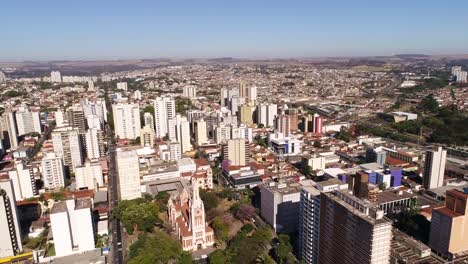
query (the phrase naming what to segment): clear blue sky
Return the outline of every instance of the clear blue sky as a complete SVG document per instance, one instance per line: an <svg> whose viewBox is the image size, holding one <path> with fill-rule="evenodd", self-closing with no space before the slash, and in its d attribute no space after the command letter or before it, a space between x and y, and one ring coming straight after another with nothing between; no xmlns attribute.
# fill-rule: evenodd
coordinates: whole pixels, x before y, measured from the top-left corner
<svg viewBox="0 0 468 264"><path fill-rule="evenodd" d="M295 1L229 0L206 1L200 0L182 1L168 0L162 1L50 0L11 0L0 3L0 61L67 59L110 59L176 57L280 57L390 55L400 53L455 54L468 53L468 0L390 0L329 0L317 1L313 0Z"/></svg>

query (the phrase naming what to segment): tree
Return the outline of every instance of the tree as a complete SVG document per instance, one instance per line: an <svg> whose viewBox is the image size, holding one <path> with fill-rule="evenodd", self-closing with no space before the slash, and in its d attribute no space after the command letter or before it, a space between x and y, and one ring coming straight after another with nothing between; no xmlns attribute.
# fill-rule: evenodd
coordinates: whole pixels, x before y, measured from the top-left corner
<svg viewBox="0 0 468 264"><path fill-rule="evenodd" d="M229 231L229 225L224 222L219 216L218 216L214 218L211 224L211 226L212 226L216 236L218 237L218 239L225 241L228 239Z"/></svg>
<svg viewBox="0 0 468 264"><path fill-rule="evenodd" d="M421 102L421 106L424 111L435 113L438 110L439 106L438 102L434 99L433 95L427 95Z"/></svg>
<svg viewBox="0 0 468 264"><path fill-rule="evenodd" d="M249 220L255 215L256 211L254 207L250 205L246 204L242 204L237 210L235 214L236 217L241 220Z"/></svg>
<svg viewBox="0 0 468 264"><path fill-rule="evenodd" d="M208 211L217 207L219 203L219 199L216 194L217 193L212 192L208 192L202 189L200 189L200 198L202 199L206 210L208 210Z"/></svg>
<svg viewBox="0 0 468 264"><path fill-rule="evenodd" d="M158 217L159 209L156 204L151 202L147 202L142 199L137 199L133 200L125 200L119 203L117 207L114 210L114 217L120 219L123 225L129 234L133 234L134 228L137 227L141 231L152 231L155 225L162 222Z"/></svg>
<svg viewBox="0 0 468 264"><path fill-rule="evenodd" d="M383 183L379 184L379 186L378 186L380 190L385 191L387 187L385 182L381 182Z"/></svg>
<svg viewBox="0 0 468 264"><path fill-rule="evenodd" d="M128 264L142 264L165 263L187 263L189 255L183 252L179 242L172 239L170 236L163 232L156 230L154 234L149 234L147 233L139 235L138 240L130 246L129 259Z"/></svg>
<svg viewBox="0 0 468 264"><path fill-rule="evenodd" d="M227 263L226 258L226 257L223 251L219 249L218 249L214 251L209 255L209 259L208 259L210 264L223 264Z"/></svg>
<svg viewBox="0 0 468 264"><path fill-rule="evenodd" d="M170 194L166 192L160 192L153 198L155 199L155 203L158 205L160 212L164 212L167 211L167 204L169 200L170 196Z"/></svg>
<svg viewBox="0 0 468 264"><path fill-rule="evenodd" d="M278 237L279 242L277 246L276 246L274 250L275 256L278 262L281 263L286 263L289 256L292 250L292 245L291 245L289 236L285 234L280 234Z"/></svg>
<svg viewBox="0 0 468 264"><path fill-rule="evenodd" d="M313 144L313 147L318 148L322 147L321 146L321 142L319 140L315 140Z"/></svg>
<svg viewBox="0 0 468 264"><path fill-rule="evenodd" d="M303 174L306 175L306 176L311 174L312 170L311 166L305 165L303 169Z"/></svg>

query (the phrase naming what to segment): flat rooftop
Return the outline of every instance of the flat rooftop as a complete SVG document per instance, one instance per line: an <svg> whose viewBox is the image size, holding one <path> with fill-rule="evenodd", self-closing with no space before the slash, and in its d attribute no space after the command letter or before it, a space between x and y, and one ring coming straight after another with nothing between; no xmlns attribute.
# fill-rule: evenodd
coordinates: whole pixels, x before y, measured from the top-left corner
<svg viewBox="0 0 468 264"><path fill-rule="evenodd" d="M417 196L415 194L411 194L407 192L403 191L397 191L389 190L391 191L387 191L379 192L377 196L378 197L378 201L377 204L382 204L397 201L405 199L410 199Z"/></svg>

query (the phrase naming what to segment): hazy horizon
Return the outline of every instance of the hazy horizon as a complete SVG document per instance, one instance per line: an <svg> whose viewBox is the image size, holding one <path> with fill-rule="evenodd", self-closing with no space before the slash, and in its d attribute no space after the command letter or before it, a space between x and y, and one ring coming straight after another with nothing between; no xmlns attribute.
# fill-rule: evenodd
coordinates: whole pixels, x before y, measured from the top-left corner
<svg viewBox="0 0 468 264"><path fill-rule="evenodd" d="M0 46L0 62L76 60L117 60L163 58L213 58L228 57L244 59L350 57L387 56L398 54L415 54L438 55L468 54L468 35L465 27L468 23L468 1L452 1L448 3L440 1L405 1L379 2L364 0L358 2L340 1L297 1L293 3L278 1L238 1L231 3L221 3L217 1L181 1L177 2L131 1L92 1L66 2L54 0L45 2L11 1L3 3L0 13L0 21L3 25Z"/></svg>

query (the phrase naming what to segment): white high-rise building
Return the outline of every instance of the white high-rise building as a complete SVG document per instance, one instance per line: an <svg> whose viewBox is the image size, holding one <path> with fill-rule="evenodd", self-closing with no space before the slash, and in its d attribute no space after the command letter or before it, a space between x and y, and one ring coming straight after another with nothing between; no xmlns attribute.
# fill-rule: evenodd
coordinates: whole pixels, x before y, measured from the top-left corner
<svg viewBox="0 0 468 264"><path fill-rule="evenodd" d="M185 153L192 150L192 146L190 140L191 136L190 131L190 125L186 117L183 117L179 115L177 115L176 122L176 128L177 140L181 145L181 149L182 153Z"/></svg>
<svg viewBox="0 0 468 264"><path fill-rule="evenodd" d="M195 141L198 146L208 143L207 131L207 127L206 123L203 118L202 119L196 120L194 125L195 135Z"/></svg>
<svg viewBox="0 0 468 264"><path fill-rule="evenodd" d="M34 197L37 193L36 185L35 180L29 168L25 167L22 161L16 161L15 167L11 169L8 173L11 180L12 180L16 196L17 202L25 199Z"/></svg>
<svg viewBox="0 0 468 264"><path fill-rule="evenodd" d="M51 77L50 79L52 83L61 83L62 81L61 73L58 71L52 71L51 73Z"/></svg>
<svg viewBox="0 0 468 264"><path fill-rule="evenodd" d="M197 97L196 92L197 94L197 88L194 86L184 86L183 89L183 97L189 98L192 99L190 98L195 98Z"/></svg>
<svg viewBox="0 0 468 264"><path fill-rule="evenodd" d="M101 130L102 128L102 119L97 115L89 115L87 116L86 117L87 125L89 129L94 129Z"/></svg>
<svg viewBox="0 0 468 264"><path fill-rule="evenodd" d="M87 117L90 115L95 115L99 117L101 121L101 125L105 120L107 123L107 110L106 105L104 100L96 100L90 101L87 99L83 99L81 102L81 106L83 110L85 117Z"/></svg>
<svg viewBox="0 0 468 264"><path fill-rule="evenodd" d="M65 172L62 158L56 156L55 153L49 153L41 160L41 171L45 189L56 189L65 187Z"/></svg>
<svg viewBox="0 0 468 264"><path fill-rule="evenodd" d="M112 104L113 111L114 127L116 136L122 139L135 139L140 136L140 132L141 126L139 106L136 104Z"/></svg>
<svg viewBox="0 0 468 264"><path fill-rule="evenodd" d="M76 184L76 188L81 189L85 188L89 190L104 186L102 167L100 161L93 161L87 160L84 165L76 167L75 174Z"/></svg>
<svg viewBox="0 0 468 264"><path fill-rule="evenodd" d="M16 128L15 119L13 112L9 111L7 111L3 113L2 118L1 130L3 131L2 135L3 141L3 146L14 149L19 146L18 145L18 133Z"/></svg>
<svg viewBox="0 0 468 264"><path fill-rule="evenodd" d="M56 127L60 127L65 126L67 122L66 121L64 116L64 112L63 111L59 109L58 111L54 112L55 119L56 125Z"/></svg>
<svg viewBox="0 0 468 264"><path fill-rule="evenodd" d="M88 91L94 91L95 90L94 83L93 81L88 81Z"/></svg>
<svg viewBox="0 0 468 264"><path fill-rule="evenodd" d="M452 66L451 70L451 74L455 76L456 76L457 72L462 71L462 70L461 66Z"/></svg>
<svg viewBox="0 0 468 264"><path fill-rule="evenodd" d="M216 144L220 144L230 139L231 135L231 126L225 125L221 125L219 126L215 126L214 133L214 139L216 143Z"/></svg>
<svg viewBox="0 0 468 264"><path fill-rule="evenodd" d="M176 105L174 99L169 97L159 97L154 101L155 117L155 130L157 138L162 138L168 135L168 127L169 126L168 121L176 117Z"/></svg>
<svg viewBox="0 0 468 264"><path fill-rule="evenodd" d="M101 157L104 153L103 152L103 138L102 131L98 130L94 128L89 128L91 129L88 129L85 135L86 149L87 158L90 159L97 159Z"/></svg>
<svg viewBox="0 0 468 264"><path fill-rule="evenodd" d="M31 111L31 112L25 107L20 107L18 111L17 110L15 114L16 118L16 122L18 130L18 136L21 136L32 132L41 133L41 127L40 123L39 112L35 111Z"/></svg>
<svg viewBox="0 0 468 264"><path fill-rule="evenodd" d="M245 104L246 100L244 97L236 96L232 96L230 102L230 106L231 114L236 116L239 109L239 107Z"/></svg>
<svg viewBox="0 0 468 264"><path fill-rule="evenodd" d="M255 102L257 98L257 88L256 86L252 86L247 88L247 101L252 103L256 103Z"/></svg>
<svg viewBox="0 0 468 264"><path fill-rule="evenodd" d="M447 151L442 149L442 147L438 147L437 151L431 150L426 151L423 176L423 185L426 189L430 189L437 188L443 186L445 167L446 161Z"/></svg>
<svg viewBox="0 0 468 264"><path fill-rule="evenodd" d="M159 154L161 159L164 160L171 161L175 161L181 159L182 155L181 150L181 145L179 142L173 141L174 142L169 141L164 145L159 145Z"/></svg>
<svg viewBox="0 0 468 264"><path fill-rule="evenodd" d="M53 146L54 151L58 158L62 158L65 166L68 166L71 171L74 171L74 167L82 165L83 161L83 152L82 148L79 134L78 129L68 126L66 127L58 127L52 131L51 135Z"/></svg>
<svg viewBox="0 0 468 264"><path fill-rule="evenodd" d="M288 115L283 114L283 115L278 116L277 120L277 124L276 129L286 137L289 137L291 134L291 126L290 121L291 123L290 116Z"/></svg>
<svg viewBox="0 0 468 264"><path fill-rule="evenodd" d="M228 160L230 161L230 165L239 166L244 166L247 164L249 156L249 148L248 143L246 140L242 139L232 139L227 141L227 145L224 148L224 159Z"/></svg>
<svg viewBox="0 0 468 264"><path fill-rule="evenodd" d="M167 136L170 141L177 141L177 128L176 130L177 124L177 118L173 118L169 119L167 123L168 123L167 130Z"/></svg>
<svg viewBox="0 0 468 264"><path fill-rule="evenodd" d="M248 141L250 144L253 140L253 129L249 127L243 126L239 126L241 127L232 127L231 130L231 139L244 139Z"/></svg>
<svg viewBox="0 0 468 264"><path fill-rule="evenodd" d="M5 76L4 72L0 71L0 83L3 82L7 81L6 80L6 74Z"/></svg>
<svg viewBox="0 0 468 264"><path fill-rule="evenodd" d="M458 71L456 75L456 81L459 83L466 83L467 81L468 72L466 71Z"/></svg>
<svg viewBox="0 0 468 264"><path fill-rule="evenodd" d="M140 90L135 90L134 93L134 99L137 100L142 100L142 94Z"/></svg>
<svg viewBox="0 0 468 264"><path fill-rule="evenodd" d="M128 89L128 87L127 82L121 82L117 83L117 89L120 90L127 91Z"/></svg>
<svg viewBox="0 0 468 264"><path fill-rule="evenodd" d="M149 126L154 132L155 130L155 125L153 115L150 113L146 112L145 114L144 112L144 124L145 126Z"/></svg>
<svg viewBox="0 0 468 264"><path fill-rule="evenodd" d="M16 204L16 200L15 193L11 179L1 179L0 182L0 250L0 258L10 257L19 254L22 250L21 235L20 231L21 229L19 224Z"/></svg>
<svg viewBox="0 0 468 264"><path fill-rule="evenodd" d="M267 107L267 123L264 125L267 127L274 127L275 123L274 123L277 116L278 109L276 104L268 104Z"/></svg>
<svg viewBox="0 0 468 264"><path fill-rule="evenodd" d="M116 151L116 163L118 179L119 188L119 194L120 200L129 200L141 197L140 182L140 178L139 159L136 150L119 148Z"/></svg>
<svg viewBox="0 0 468 264"><path fill-rule="evenodd" d="M94 227L92 215L92 204L91 199L85 198L76 200L72 199L54 203L50 216L51 227L55 248L55 252L57 257L69 255L91 250L95 248L95 242Z"/></svg>

